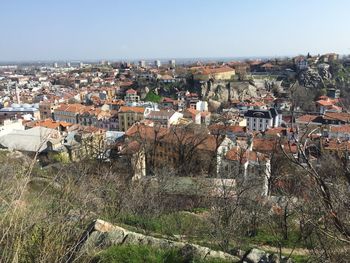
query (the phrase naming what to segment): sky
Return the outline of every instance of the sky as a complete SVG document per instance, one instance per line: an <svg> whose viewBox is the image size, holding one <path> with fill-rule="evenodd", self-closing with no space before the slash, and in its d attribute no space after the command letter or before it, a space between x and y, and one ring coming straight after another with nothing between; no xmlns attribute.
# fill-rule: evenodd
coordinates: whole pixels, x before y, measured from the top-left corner
<svg viewBox="0 0 350 263"><path fill-rule="evenodd" d="M308 53L315 54L333 52L344 54L350 54L350 0L344 0L97 0L0 0L0 61L77 60L122 60L141 59L239 57L270 56L290 56Z"/></svg>

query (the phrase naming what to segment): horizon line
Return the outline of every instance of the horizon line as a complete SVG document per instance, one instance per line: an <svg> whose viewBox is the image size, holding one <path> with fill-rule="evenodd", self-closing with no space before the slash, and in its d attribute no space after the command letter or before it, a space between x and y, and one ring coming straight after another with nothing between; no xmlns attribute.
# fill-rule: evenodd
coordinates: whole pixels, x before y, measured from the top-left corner
<svg viewBox="0 0 350 263"><path fill-rule="evenodd" d="M148 61L153 61L158 60L162 61L177 60L199 61L204 60L208 61L209 60L235 60L260 59L283 58L290 58L304 54L298 53L300 54L286 55L262 55L240 56L223 56L213 57L209 56L193 57L163 57L141 58L137 57L133 58L97 58L91 59L93 58L79 59L35 59L13 60L0 60L0 64L10 63L14 64L23 63L68 63L66 62L75 63L86 62L86 63L90 62L94 63L103 61L115 63L116 62L125 62ZM347 56L350 54L337 54L340 56ZM325 54L332 53L336 53L334 52L326 52ZM316 55L322 55L321 53Z"/></svg>

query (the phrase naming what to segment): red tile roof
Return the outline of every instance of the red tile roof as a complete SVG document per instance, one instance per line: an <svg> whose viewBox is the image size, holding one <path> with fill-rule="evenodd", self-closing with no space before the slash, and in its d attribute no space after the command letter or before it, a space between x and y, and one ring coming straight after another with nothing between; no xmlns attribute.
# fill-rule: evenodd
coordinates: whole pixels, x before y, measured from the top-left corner
<svg viewBox="0 0 350 263"><path fill-rule="evenodd" d="M331 125L329 129L330 132L339 133L350 133L350 125L345 125L335 126Z"/></svg>
<svg viewBox="0 0 350 263"><path fill-rule="evenodd" d="M199 74L206 75L222 73L229 72L234 72L234 69L230 67L226 66L222 67L215 68L205 67L199 68L197 72L195 73Z"/></svg>
<svg viewBox="0 0 350 263"><path fill-rule="evenodd" d="M128 89L126 92L126 94L137 94L137 91L133 89Z"/></svg>
<svg viewBox="0 0 350 263"><path fill-rule="evenodd" d="M238 147L234 147L228 151L226 155L226 159L233 161L240 161L240 163L244 164L247 160L252 161L258 162L259 161L264 161L268 159L268 156L264 154L253 151L242 149Z"/></svg>
<svg viewBox="0 0 350 263"><path fill-rule="evenodd" d="M320 117L316 115L311 115L305 114L307 115L303 115L298 118L297 117L297 122L302 122L307 123L314 122Z"/></svg>
<svg viewBox="0 0 350 263"><path fill-rule="evenodd" d="M287 152L292 153L296 153L297 151L297 146L294 144L290 144L286 141L281 142L277 139L273 138L272 139L268 138L254 138L253 141L253 150L258 152L267 153L271 153L279 150L280 144L284 146L284 150Z"/></svg>
<svg viewBox="0 0 350 263"><path fill-rule="evenodd" d="M119 110L120 113L131 112L137 113L141 113L143 114L145 110L145 108L141 107L124 106L123 106L121 106Z"/></svg>
<svg viewBox="0 0 350 263"><path fill-rule="evenodd" d="M350 123L350 113L342 112L325 112L323 116L323 119L328 120L339 120L348 123Z"/></svg>
<svg viewBox="0 0 350 263"><path fill-rule="evenodd" d="M320 100L316 101L316 103L322 106L330 106L334 105L334 102L331 100Z"/></svg>
<svg viewBox="0 0 350 263"><path fill-rule="evenodd" d="M56 110L55 108L55 111L59 111L70 112L79 113L85 110L86 110L86 106L79 104L61 104L61 106L60 104Z"/></svg>

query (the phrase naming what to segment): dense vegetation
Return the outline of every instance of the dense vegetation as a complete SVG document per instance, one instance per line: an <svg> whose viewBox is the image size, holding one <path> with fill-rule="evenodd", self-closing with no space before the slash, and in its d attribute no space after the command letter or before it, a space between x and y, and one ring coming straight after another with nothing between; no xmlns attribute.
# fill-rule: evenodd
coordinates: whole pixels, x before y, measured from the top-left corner
<svg viewBox="0 0 350 263"><path fill-rule="evenodd" d="M154 93L154 91L149 91L146 96L145 99L145 101L148 101L157 103L161 102L162 97Z"/></svg>

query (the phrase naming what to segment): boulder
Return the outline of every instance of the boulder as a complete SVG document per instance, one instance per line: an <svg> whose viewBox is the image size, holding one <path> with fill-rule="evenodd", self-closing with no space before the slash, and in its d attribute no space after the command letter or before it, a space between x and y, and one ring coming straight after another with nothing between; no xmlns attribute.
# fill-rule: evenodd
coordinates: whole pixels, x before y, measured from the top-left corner
<svg viewBox="0 0 350 263"><path fill-rule="evenodd" d="M265 263L269 262L267 261L268 259L265 251L254 248L247 253L244 259L246 262L251 263Z"/></svg>
<svg viewBox="0 0 350 263"><path fill-rule="evenodd" d="M259 249L253 248L244 255L246 256L243 256L242 262L249 263L293 263L293 261L283 256L282 255L282 260L278 255L274 254L271 254L267 253L264 251Z"/></svg>

